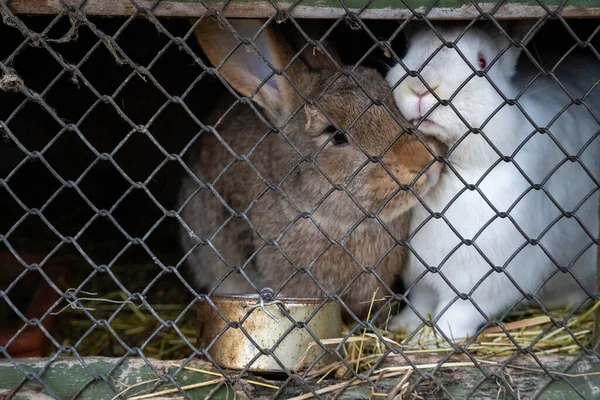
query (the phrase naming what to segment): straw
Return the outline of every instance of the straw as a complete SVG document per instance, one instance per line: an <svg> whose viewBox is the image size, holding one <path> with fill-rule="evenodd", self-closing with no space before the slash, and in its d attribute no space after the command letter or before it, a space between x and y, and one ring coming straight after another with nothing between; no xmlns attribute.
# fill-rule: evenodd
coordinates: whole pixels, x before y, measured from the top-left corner
<svg viewBox="0 0 600 400"><path fill-rule="evenodd" d="M136 396L128 398L128 400L139 400L146 399L167 394L177 393L181 390L189 390L209 386L223 382L225 380L222 378L216 379L199 383L182 386L180 389L176 388L163 390L158 392L150 393L143 395Z"/></svg>
<svg viewBox="0 0 600 400"><path fill-rule="evenodd" d="M246 379L242 379L240 380L249 384L265 387L277 390L279 389L279 387L274 385L269 384L258 381L250 380ZM223 377L223 375L217 372L209 371L201 369L199 369L187 366L183 366L184 369L205 374L215 376ZM172 366L179 368L182 366L174 363L173 362Z"/></svg>

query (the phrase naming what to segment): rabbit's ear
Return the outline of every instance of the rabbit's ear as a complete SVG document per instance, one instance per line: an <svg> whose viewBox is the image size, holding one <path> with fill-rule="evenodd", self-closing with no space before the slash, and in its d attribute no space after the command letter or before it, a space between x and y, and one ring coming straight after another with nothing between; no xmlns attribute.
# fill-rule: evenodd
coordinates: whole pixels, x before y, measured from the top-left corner
<svg viewBox="0 0 600 400"><path fill-rule="evenodd" d="M296 92L285 76L276 74L277 70L285 70L292 57L288 46L277 39L275 34L269 26L263 29L264 21L260 20L234 19L225 22L206 19L199 23L195 30L195 34L200 45L207 57L223 78L237 91L244 96L249 97L266 111L274 118L287 117L293 109ZM289 68L285 71L291 79L298 75L299 62L294 62L294 68ZM243 44L239 38L247 42Z"/></svg>

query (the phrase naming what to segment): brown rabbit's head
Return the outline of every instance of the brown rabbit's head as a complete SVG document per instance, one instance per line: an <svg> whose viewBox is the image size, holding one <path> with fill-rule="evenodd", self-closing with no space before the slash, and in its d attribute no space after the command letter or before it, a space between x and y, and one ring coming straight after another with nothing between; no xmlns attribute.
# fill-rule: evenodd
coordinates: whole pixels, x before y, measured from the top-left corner
<svg viewBox="0 0 600 400"><path fill-rule="evenodd" d="M238 93L251 99L256 109L277 133L266 159L256 160L257 168L271 169L267 174L275 175L283 190L299 209L310 212L325 229L343 234L368 213L378 213L384 220L397 217L416 204L417 198L413 192L423 195L438 179L442 164L435 161L431 152L441 156L442 145L430 138L419 139L404 132L401 124L409 125L397 112L384 79L376 70L362 67L347 68L341 65L332 50L328 56L310 48L297 55L279 33L259 20L235 20L219 23L205 20L199 23L195 32L201 47L222 78ZM237 37L245 39L243 45Z"/></svg>

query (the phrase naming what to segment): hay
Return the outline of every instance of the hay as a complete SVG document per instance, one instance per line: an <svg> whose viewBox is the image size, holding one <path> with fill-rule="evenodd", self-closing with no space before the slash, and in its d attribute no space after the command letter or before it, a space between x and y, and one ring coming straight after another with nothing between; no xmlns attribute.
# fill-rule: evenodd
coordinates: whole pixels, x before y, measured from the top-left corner
<svg viewBox="0 0 600 400"><path fill-rule="evenodd" d="M57 319L52 332L55 339L64 346L72 346L77 344L76 349L80 356L99 356L116 357L124 355L127 351L121 342L132 348L140 347L150 338L149 342L141 349L147 357L164 360L188 358L192 350L187 341L194 347L196 343L195 308L191 309L182 315L185 309L193 300L193 296L186 291L180 290L181 284L173 275L165 275L161 282L147 291L147 284L157 276L157 267L153 264L127 265L114 265L111 271L117 276L127 276L121 280L126 281L128 290L132 293L148 293L145 300L150 304L151 309L141 304L139 300L129 300L124 292L118 289L110 276L105 274L92 281L78 295L79 305L74 306L66 301L55 309ZM78 271L82 276L68 276L66 281L61 283L62 287L73 288L88 275L89 271L82 269ZM156 314L164 321L176 321L177 329L166 327L157 319ZM53 355L56 350L50 345L46 352L48 356ZM72 356L69 352L64 356ZM89 317L88 312L96 321Z"/></svg>
<svg viewBox="0 0 600 400"><path fill-rule="evenodd" d="M508 335L499 327L490 328L481 333L466 349L473 357L484 358L494 356L508 356L514 354L519 348L529 350L537 355L573 355L581 352L582 348L592 348L595 319L593 311L600 305L599 301L593 307L572 316L566 324L569 330L554 325L549 317L540 310L535 309L517 312L508 316L507 321L504 325ZM356 335L349 338L327 339L328 345L344 343L344 354L349 365L356 365L356 371L365 371L383 355L390 352L385 349L402 349L402 354L438 354L456 351L441 338L432 334L429 328L423 328L421 339L408 342L408 334L396 334L384 331L378 331L378 335L371 333ZM342 361L323 368L309 372L308 376L323 376L340 369L347 370ZM556 310L549 315L557 321L564 321L568 315L568 310ZM458 343L465 346L466 340Z"/></svg>
<svg viewBox="0 0 600 400"><path fill-rule="evenodd" d="M192 351L186 342L196 345L195 307L185 315L181 314L193 299L189 295L177 290L162 292L150 302L152 310L130 299L121 291L106 291L107 286L96 285L79 294L81 306L65 305L57 317L55 337L62 337L62 345L72 345L85 336L76 347L80 356L120 356L126 351L120 341L131 347L140 347L151 337L147 345L141 348L146 357L160 359L186 359ZM340 347L340 354L346 359L323 367L296 372L319 387L327 377L339 379L315 390L319 395L335 395L351 387L385 379L396 377L397 381L387 394L371 390L371 398L403 399L410 385L410 380L414 367L424 370L439 368L474 368L474 361L467 361L395 366L372 371L369 380L357 379L355 372L364 373L383 357L404 357L390 353L389 349L402 349L403 355L418 354L445 355L455 350L433 335L427 335L431 341L407 342L407 335L390 333L384 330L374 332L364 328L356 329L350 337L345 337L351 329L345 326L342 337L322 340L323 345ZM548 316L543 311L534 309L515 312L506 318L502 328L494 327L487 329L468 346L467 351L481 364L500 365L490 357L514 355L518 346L527 349L538 355L571 355L592 347L594 326L594 313L599 303L570 317L567 310L555 310ZM180 386L185 391L212 386L216 391L221 389L225 379L220 373L183 366L184 369L211 376L209 380L201 383ZM119 395L139 400L178 393L178 389L172 388L150 393L138 389L148 381L126 388ZM240 380L246 384L260 386L273 390L280 390L276 382L262 381L245 377ZM157 319L155 313L164 320L177 322L177 329L164 327ZM95 324L86 313L91 314L99 321L104 319L111 329ZM313 392L298 394L294 399L303 400L313 398ZM553 325L553 320L566 322L567 328ZM225 388L228 394L230 388L226 383ZM370 303L376 300L375 292ZM526 367L510 365L517 369ZM171 366L181 368L177 363Z"/></svg>
<svg viewBox="0 0 600 400"><path fill-rule="evenodd" d="M169 282L163 282L147 292L146 284L156 276L156 266L152 264L114 266L112 271L117 275L135 271L136 280L128 278L128 288L131 293L149 293L147 300L152 309L128 299L123 291L110 289L116 285L108 275L85 287L86 292L80 292L79 297L88 299L80 302L83 309L65 303L56 308L59 313L52 333L59 343L65 346L77 345L76 350L80 356L121 356L127 352L121 342L132 348L140 347L151 338L142 350L147 357L165 360L183 359L188 357L196 343L195 310L193 306L185 315L181 314L194 298L191 294L176 288L177 281L171 276L174 287L171 291ZM581 311L571 317L567 323L568 329L552 325L551 317L557 321L566 321L568 310L553 311L549 316L539 309L524 310L512 313L505 320L504 327L510 333L510 337L499 327L488 328L466 348L474 357L502 356L514 354L518 346L529 350L538 355L572 355L592 346L594 326L594 313L600 302L592 307ZM322 341L326 345L344 344L340 353L356 372L365 371L384 354L389 353L388 348L401 349L407 354L442 354L454 351L442 339L432 334L426 327L420 339L408 344L407 335L390 333L384 330L374 333L362 328L358 330L348 339L342 339L350 330L346 328L342 338ZM351 375L341 361L326 367L310 371L307 375L324 377L333 375L339 378L346 378ZM176 321L177 329L165 327L154 315L159 315L162 321ZM49 348L46 355L54 354L55 348ZM106 325L91 320L87 313ZM372 304L375 300L377 293L373 293Z"/></svg>
<svg viewBox="0 0 600 400"><path fill-rule="evenodd" d="M557 310L551 311L549 316L539 309L532 309L516 312L508 316L503 324L504 328L494 327L484 330L467 348L470 354L480 357L491 356L502 356L512 354L520 348L528 350L537 355L553 354L558 355L571 355L578 352L583 348L592 348L594 325L594 310L600 305L599 301L592 307L576 314L567 320L571 310ZM414 344L407 344L407 335L388 335L398 342L403 344L405 349L426 351L434 351L449 347L445 340L430 333L431 328L424 328L419 340ZM558 322L566 322L567 329L553 324L552 319ZM467 341L463 340L458 342L465 346Z"/></svg>
<svg viewBox="0 0 600 400"><path fill-rule="evenodd" d="M536 355L571 355L579 353L582 347L591 348L593 339L594 323L594 312L584 312L574 315L567 323L570 332L564 328L554 326L550 319L541 310L528 310L524 319L516 319L524 316L522 311L507 318L514 321L504 324L511 337L499 328L488 328L468 346L468 350L474 357L512 355L519 347L530 350ZM120 305L108 304L100 300L86 303L86 307L95 308L93 314L98 319L110 320L110 327L122 341L132 347L140 346L151 335L158 332L143 350L147 357L166 360L171 359L182 359L188 357L191 351L187 343L196 345L196 329L193 311L181 319L177 325L183 337L174 329L164 328L149 309L129 304L114 317L114 312ZM422 337L414 343L406 343L407 335L380 331L377 335L364 329L347 339L329 339L322 342L328 346L344 342L343 354L348 363L355 366L355 371L365 370L388 348L402 348L405 354L439 354L453 351L443 339L428 334L428 328L424 328ZM125 351L111 331L105 328L97 328L88 332L95 324L82 311L67 308L58 317L67 321L56 324L57 335L65 346L73 344L87 332L86 338L76 349L81 356L121 356ZM188 304L153 304L153 310L161 315L164 320L173 321L179 317ZM105 300L123 301L123 292L113 292L105 295ZM566 318L567 310L551 312L552 317L559 322ZM314 371L325 373L333 371L320 369ZM346 368L339 362L336 367Z"/></svg>
<svg viewBox="0 0 600 400"><path fill-rule="evenodd" d="M144 354L148 357L159 359L180 359L188 357L191 350L186 341L192 345L196 344L196 330L193 316L187 317L177 324L178 328L183 337L175 329L163 327L162 323L158 321L150 311L144 307L138 308L132 305L133 311L129 306L113 316L118 306L98 305L102 300L86 302L86 307L95 308L93 315L98 320L109 321L110 329L98 326L79 310L65 309L60 315L60 320L68 319L68 323L59 322L54 336L60 338L63 346L73 345L78 339L86 334L85 338L77 348L79 355L84 356L122 356L127 350L119 343L119 339L131 347L140 347L151 335L155 336L143 349ZM172 321L178 318L184 309L186 305L176 304L153 305L154 311L159 313L165 321ZM122 296L122 292L113 292L106 295L103 300L118 299Z"/></svg>

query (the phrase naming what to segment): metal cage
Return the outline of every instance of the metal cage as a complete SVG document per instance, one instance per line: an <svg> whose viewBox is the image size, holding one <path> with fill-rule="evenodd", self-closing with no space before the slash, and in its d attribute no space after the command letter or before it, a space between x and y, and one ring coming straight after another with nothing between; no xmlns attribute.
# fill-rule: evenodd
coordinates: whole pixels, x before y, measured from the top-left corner
<svg viewBox="0 0 600 400"><path fill-rule="evenodd" d="M598 188L597 147L600 142L598 7L593 1L524 1L488 3L445 1L224 1L5 1L0 2L0 209L0 326L0 395L7 398L140 399L173 395L182 398L418 398L596 398L600 363L595 335ZM466 237L448 210L467 196L480 196L477 204L489 206L489 218ZM450 51L452 62L464 62L467 78L448 93L439 92L428 67ZM503 144L490 132L493 119L509 109L531 125L520 142ZM484 272L466 291L448 271L462 248L480 256ZM530 71L515 93L504 93L495 69L515 50ZM441 322L462 303L483 320L471 336L458 342ZM543 283L570 280L582 293L567 309L553 310L542 301ZM519 241L502 262L492 257L482 242L494 223L511 224L511 238ZM553 267L530 291L513 266L529 248ZM559 109L542 123L526 104L528 95L552 87L565 98ZM466 93L472 80L487 86L497 100L492 113L475 124L463 111L479 107ZM413 300L425 281L446 285L451 300L432 315ZM469 54L461 44L476 29L505 44L496 55ZM491 159L476 179L457 156L474 139ZM442 224L456 240L449 251L433 261L438 238L415 239L427 224ZM552 144L553 154L542 154L537 162L557 161L540 177L523 149L540 137ZM558 127L562 118L590 126L582 146L570 149ZM449 111L464 132L452 140L430 127L437 109ZM451 175L459 187L444 207L434 208L426 194ZM512 168L507 187L519 187L518 193L490 196L487 178L500 168ZM492 278L509 285L513 298L491 314L480 302L503 294L485 286ZM385 322L409 309L417 314L419 327L399 336ZM419 89L418 118L412 118L393 95ZM526 223L551 205L555 208L541 231L531 235ZM415 30L437 42L431 52L410 50ZM242 314L219 296L247 294ZM579 237L572 261L555 256L553 248L572 247ZM517 211L526 196L544 196L539 206ZM589 64L559 72L577 54L585 56ZM412 263L422 267L410 283L400 263ZM578 169L558 184L552 180L564 166ZM511 24L518 19L531 22L518 39ZM560 193L584 186L565 207ZM427 215L416 225L408 223L416 207ZM270 323L271 343L256 333ZM251 347L252 356L235 358L240 347ZM585 86L576 94L562 76ZM421 99L431 95L433 106L421 112ZM585 259L586 274L578 275L574 265ZM413 66L409 54L422 55L421 65ZM509 119L500 126L522 129ZM523 298L536 307L518 308Z"/></svg>

